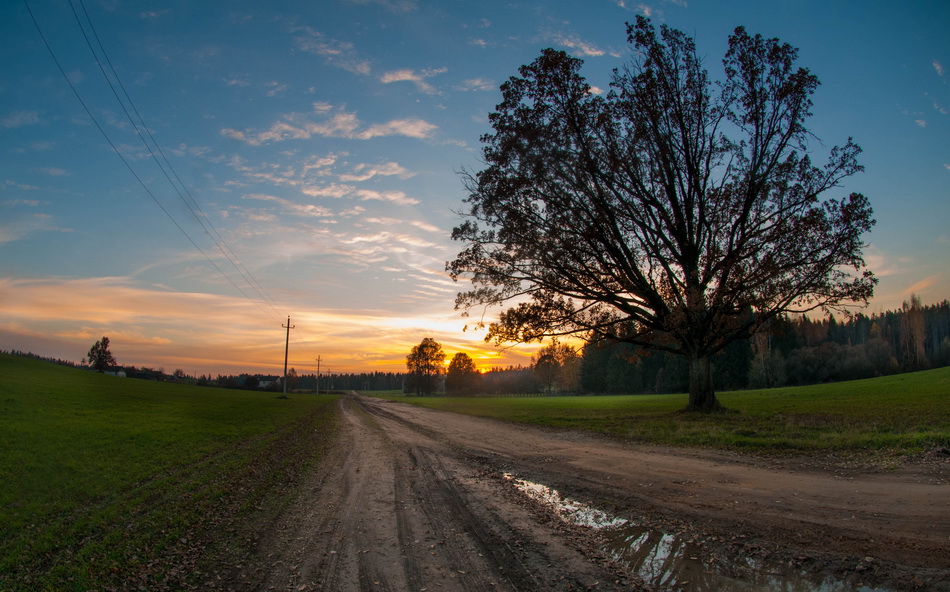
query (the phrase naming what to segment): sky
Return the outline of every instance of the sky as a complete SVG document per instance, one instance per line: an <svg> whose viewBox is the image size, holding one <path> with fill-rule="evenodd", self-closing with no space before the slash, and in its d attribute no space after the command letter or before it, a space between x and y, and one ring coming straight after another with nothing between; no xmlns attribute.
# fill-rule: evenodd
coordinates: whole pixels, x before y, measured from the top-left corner
<svg viewBox="0 0 950 592"><path fill-rule="evenodd" d="M522 0L226 0L11 0L0 7L0 347L79 361L100 336L108 336L119 363L201 374L282 371L289 316L289 365L301 373L322 372L403 371L407 353L426 336L438 340L448 355L467 352L481 368L528 362L538 345L495 348L454 307L455 295L470 285L451 281L444 267L464 246L450 239L466 194L459 173L480 169L480 136L489 132L488 115L500 100L499 85L550 46L585 61L583 73L597 92L609 88L610 72L632 60L624 25L641 14L693 36L713 78L719 78L728 36L736 26L799 47L799 65L809 68L823 83L813 98L814 159L824 161L830 149L851 137L863 148L861 172L827 195L840 198L856 190L870 197L878 224L866 238L865 259L881 282L865 315L898 308L913 292L928 304L950 298L950 3L941 0L900 3L875 1Z"/></svg>

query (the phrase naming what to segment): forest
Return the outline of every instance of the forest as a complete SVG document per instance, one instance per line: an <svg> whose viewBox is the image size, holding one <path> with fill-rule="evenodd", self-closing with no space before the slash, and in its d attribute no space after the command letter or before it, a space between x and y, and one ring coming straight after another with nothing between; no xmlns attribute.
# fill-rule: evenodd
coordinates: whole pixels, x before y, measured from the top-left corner
<svg viewBox="0 0 950 592"><path fill-rule="evenodd" d="M776 318L763 331L746 340L735 341L714 357L713 370L716 389L723 390L799 385L867 378L950 365L950 301L924 306L916 296L899 309L869 316L859 313L841 320L832 315L818 321L805 316ZM686 389L688 378L685 360L678 356L638 349L622 343L603 342L584 346L582 353L578 385L572 385L584 392L613 393L681 392Z"/></svg>

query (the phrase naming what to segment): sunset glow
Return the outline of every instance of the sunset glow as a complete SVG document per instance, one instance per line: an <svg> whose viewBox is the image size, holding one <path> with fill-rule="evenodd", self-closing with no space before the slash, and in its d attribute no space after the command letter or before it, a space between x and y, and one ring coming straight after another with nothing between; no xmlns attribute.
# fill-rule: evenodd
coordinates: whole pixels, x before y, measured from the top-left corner
<svg viewBox="0 0 950 592"><path fill-rule="evenodd" d="M631 59L623 24L641 14L686 31L715 56L735 25L800 47L800 63L821 78L810 128L828 149L855 137L865 170L828 196L866 193L879 220L864 255L881 282L868 314L896 308L914 292L927 304L950 297L950 85L948 81L950 4L932 1L899 7L883 2L848 2L842 10L817 2L779 4L764 12L757 3L616 2L428 3L422 1L245 3L171 1L153 12L126 2L85 2L89 15L78 19L63 2L35 0L4 6L5 63L0 102L0 347L79 361L97 338L108 336L119 363L205 374L281 371L287 318L291 319L289 364L299 372L315 372L318 355L324 372L405 371L405 355L426 336L440 341L448 357L465 351L481 369L528 363L540 344L495 348L454 307L455 295L469 284L453 282L443 269L463 247L450 239L465 192L459 172L480 170L480 136L489 131L488 116L501 97L497 87L549 46L585 59L585 74L596 89L609 89L610 72ZM899 42L881 44L882 28Z"/></svg>

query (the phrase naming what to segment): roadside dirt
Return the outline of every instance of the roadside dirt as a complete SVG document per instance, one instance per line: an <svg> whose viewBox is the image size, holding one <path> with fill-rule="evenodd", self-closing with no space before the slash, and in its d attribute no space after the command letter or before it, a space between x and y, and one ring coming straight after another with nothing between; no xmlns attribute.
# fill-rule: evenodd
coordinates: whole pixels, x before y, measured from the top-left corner
<svg viewBox="0 0 950 592"><path fill-rule="evenodd" d="M598 531L565 523L549 508L525 496L512 484L511 476L546 485L591 506L691 542L700 565L711 570L721 558L762 559L785 570L816 572L835 584L826 589L950 590L950 461L941 457L884 471L755 459L723 452L672 449L623 444L590 435L533 428L352 395L339 400L343 418L338 438L285 511L260 525L249 555L230 565L219 565L213 582L216 587L244 590L420 591L447 590L484 591L691 589L684 580L667 585L643 581L637 571L611 554ZM807 590L795 583L782 590Z"/></svg>

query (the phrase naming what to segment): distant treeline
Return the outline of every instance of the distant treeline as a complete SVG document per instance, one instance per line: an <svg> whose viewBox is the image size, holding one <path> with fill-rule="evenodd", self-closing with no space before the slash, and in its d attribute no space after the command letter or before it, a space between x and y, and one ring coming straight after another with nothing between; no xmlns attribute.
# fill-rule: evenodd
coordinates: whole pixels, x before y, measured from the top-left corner
<svg viewBox="0 0 950 592"><path fill-rule="evenodd" d="M9 351L4 350L0 350L0 354L10 355L28 358L52 363L65 366L77 368L82 367L81 365L71 361L33 353L14 349Z"/></svg>
<svg viewBox="0 0 950 592"><path fill-rule="evenodd" d="M321 374L319 378L319 391L324 392L333 392L398 390L403 388L404 373L370 372L372 373L333 373ZM279 391L283 389L282 376L242 374L238 375L218 375L215 379L208 376L200 376L195 380L198 385L216 386L230 388ZM316 374L298 374L291 368L288 372L288 390L318 391L318 382Z"/></svg>
<svg viewBox="0 0 950 592"><path fill-rule="evenodd" d="M840 320L833 316L818 321L804 316L778 318L763 332L750 339L735 342L714 358L714 378L717 389L761 388L860 379L950 365L950 301L924 307L916 297L899 310L869 316L862 314ZM689 387L686 361L681 357L659 352L650 352L623 343L604 342L583 348L580 389L585 392L610 393L683 392Z"/></svg>
<svg viewBox="0 0 950 592"><path fill-rule="evenodd" d="M924 307L915 296L900 309L869 316L862 314L840 320L833 316L817 321L804 316L776 318L765 330L747 340L735 341L714 358L713 377L718 391L809 384L867 378L950 365L950 300ZM554 387L530 366L497 367L481 374L474 392L485 395L523 395L551 392L566 394L587 393L660 393L685 392L689 386L686 359L668 353L651 351L622 343L604 341L584 346L575 359L565 363ZM170 375L146 368L124 367L130 377L184 382L217 387L282 391L281 377L257 374L190 376L179 370ZM379 391L404 389L407 374L402 372L326 373L319 377L320 392ZM318 387L316 374L299 375L291 368L288 379L288 390L316 391ZM84 366L68 361L16 350L7 353L79 368Z"/></svg>

